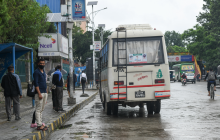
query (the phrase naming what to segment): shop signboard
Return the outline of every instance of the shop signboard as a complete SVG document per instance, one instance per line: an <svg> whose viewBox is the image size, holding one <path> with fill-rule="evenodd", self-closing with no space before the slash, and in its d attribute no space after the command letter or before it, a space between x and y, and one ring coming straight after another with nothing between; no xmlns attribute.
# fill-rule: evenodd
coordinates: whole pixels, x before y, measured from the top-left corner
<svg viewBox="0 0 220 140"><path fill-rule="evenodd" d="M68 58L68 39L61 35L62 34L53 33L49 33L47 34L43 34L46 35L50 36L49 38L44 36L39 37L38 40L40 44L39 43L38 52L38 56L50 57L51 56L60 56L66 58Z"/></svg>
<svg viewBox="0 0 220 140"><path fill-rule="evenodd" d="M181 61L184 62L190 62L194 61L193 58L193 56L191 55L184 55L182 56L181 57Z"/></svg>
<svg viewBox="0 0 220 140"><path fill-rule="evenodd" d="M49 35L52 37L48 38L43 36L39 37L38 41L39 41L40 44L39 45L38 51L41 52L54 52L58 51L57 45L58 47L57 40L57 34L46 34L44 35Z"/></svg>
<svg viewBox="0 0 220 140"><path fill-rule="evenodd" d="M78 21L86 21L86 0L72 0L72 16L73 20Z"/></svg>
<svg viewBox="0 0 220 140"><path fill-rule="evenodd" d="M171 62L180 62L181 60L181 56L179 55L175 55L177 56L168 56L168 61Z"/></svg>

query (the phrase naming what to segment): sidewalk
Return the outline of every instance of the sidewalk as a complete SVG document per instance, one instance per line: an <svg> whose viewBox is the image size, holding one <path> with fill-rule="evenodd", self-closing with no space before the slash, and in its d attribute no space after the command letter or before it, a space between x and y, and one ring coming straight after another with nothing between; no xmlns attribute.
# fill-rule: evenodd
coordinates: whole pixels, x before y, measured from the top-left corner
<svg viewBox="0 0 220 140"><path fill-rule="evenodd" d="M0 132L1 140L5 139L10 140L14 140L21 139L31 134L39 132L34 128L30 128L30 127L32 120L33 113L35 109L32 106L32 98L28 97L24 98L21 98L20 103L21 103L20 107L21 117L22 119L18 121L15 121L14 115L11 116L13 116L11 121L9 122L6 121L7 119L5 108L5 103L3 102L0 103ZM91 98L91 96L98 92L96 91L98 90L89 90L85 91L90 97L79 97L82 93L82 91L80 90L76 90L76 92L74 96L76 99L76 105L71 105L70 107L67 103L68 94L66 90L64 90L63 107L63 108L68 113L63 112L59 113L54 111L52 108L52 97L50 93L48 96L47 104L43 113L43 121L47 126L53 122L58 119L58 123L62 115L71 114L69 113L73 110L72 109L77 107L77 111L79 109L78 106L89 101L88 98ZM38 138L36 139L42 138L43 140L43 136L39 136L42 133L38 133ZM62 122L62 120L60 120L60 125ZM44 132L44 136L46 135ZM57 128L52 128L55 129Z"/></svg>

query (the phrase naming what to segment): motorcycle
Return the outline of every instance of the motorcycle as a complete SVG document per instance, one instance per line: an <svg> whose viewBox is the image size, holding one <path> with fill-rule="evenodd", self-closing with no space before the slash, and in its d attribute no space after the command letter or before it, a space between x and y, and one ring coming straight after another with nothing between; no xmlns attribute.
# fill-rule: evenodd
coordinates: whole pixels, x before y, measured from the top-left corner
<svg viewBox="0 0 220 140"><path fill-rule="evenodd" d="M185 85L186 84L186 80L185 77L182 81L182 85Z"/></svg>

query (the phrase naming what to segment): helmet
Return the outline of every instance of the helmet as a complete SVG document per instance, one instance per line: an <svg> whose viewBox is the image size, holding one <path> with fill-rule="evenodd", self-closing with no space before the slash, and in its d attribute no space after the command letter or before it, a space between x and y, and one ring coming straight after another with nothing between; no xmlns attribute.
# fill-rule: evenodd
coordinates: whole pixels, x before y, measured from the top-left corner
<svg viewBox="0 0 220 140"><path fill-rule="evenodd" d="M185 72L182 73L185 74Z"/></svg>

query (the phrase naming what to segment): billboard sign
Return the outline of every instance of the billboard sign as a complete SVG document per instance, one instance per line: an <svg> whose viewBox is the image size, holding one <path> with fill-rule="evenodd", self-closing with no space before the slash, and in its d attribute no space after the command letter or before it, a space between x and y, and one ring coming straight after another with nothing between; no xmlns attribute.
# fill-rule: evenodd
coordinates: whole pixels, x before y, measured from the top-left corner
<svg viewBox="0 0 220 140"><path fill-rule="evenodd" d="M181 55L181 60L182 62L186 61L190 61L190 62L194 61L193 58L193 56L191 55L183 55L182 57Z"/></svg>
<svg viewBox="0 0 220 140"><path fill-rule="evenodd" d="M38 49L39 52L49 52L58 51L57 46L58 46L57 39L57 34L50 34L51 37L49 38L47 38L43 36L39 37L38 42L39 40L40 45Z"/></svg>
<svg viewBox="0 0 220 140"><path fill-rule="evenodd" d="M168 56L168 61L171 62L180 62L181 60L181 56L179 55L177 56Z"/></svg>
<svg viewBox="0 0 220 140"><path fill-rule="evenodd" d="M44 36L39 37L38 40L38 41L40 44L38 48L38 56L50 57L53 56L60 56L66 58L68 58L68 39L61 35L62 34L52 33L46 33L43 35L47 35L51 37L49 38L48 38Z"/></svg>
<svg viewBox="0 0 220 140"><path fill-rule="evenodd" d="M94 47L95 51L100 51L101 49L101 41L94 41Z"/></svg>
<svg viewBox="0 0 220 140"><path fill-rule="evenodd" d="M72 0L72 16L73 20L78 21L85 21L86 19L86 0Z"/></svg>

